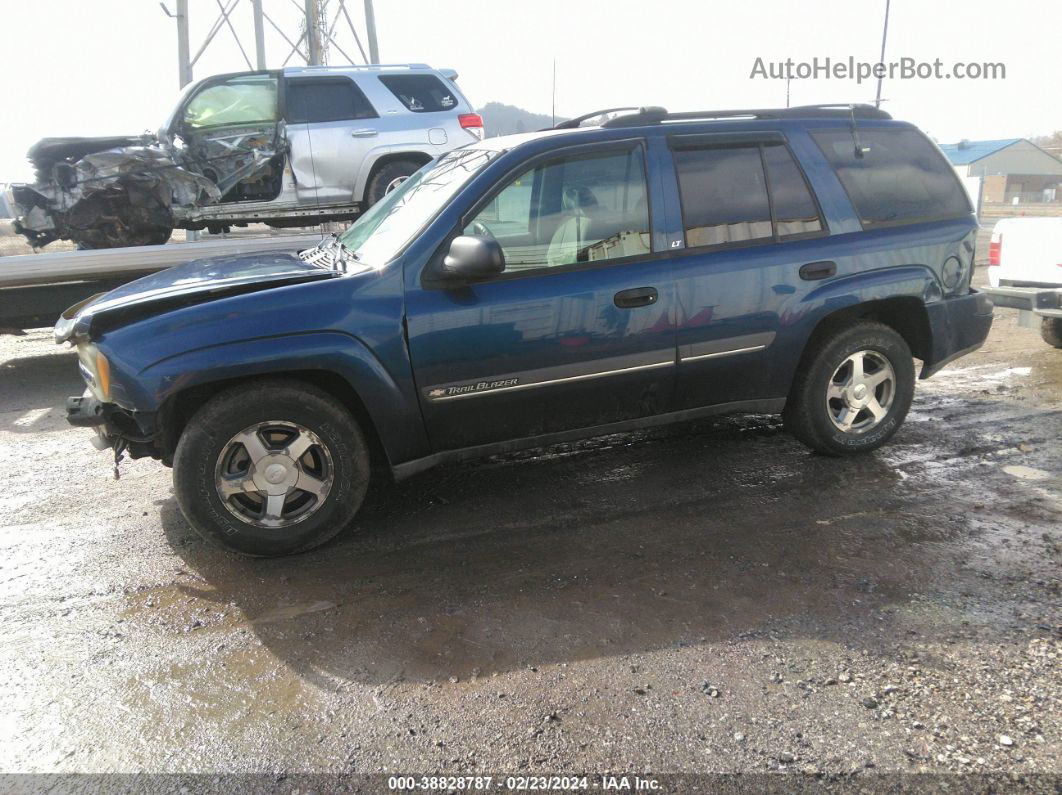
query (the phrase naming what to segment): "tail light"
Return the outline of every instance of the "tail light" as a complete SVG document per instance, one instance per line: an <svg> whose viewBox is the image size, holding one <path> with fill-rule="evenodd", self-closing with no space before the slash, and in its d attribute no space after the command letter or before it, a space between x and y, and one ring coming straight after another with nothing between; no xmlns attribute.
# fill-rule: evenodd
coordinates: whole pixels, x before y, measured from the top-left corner
<svg viewBox="0 0 1062 795"><path fill-rule="evenodd" d="M1002 234L994 235L990 241L988 251L988 262L989 266L999 266L1001 263Z"/></svg>
<svg viewBox="0 0 1062 795"><path fill-rule="evenodd" d="M458 119L461 127L467 130L477 137L481 140L484 138L484 127L483 120L480 114L474 113L469 114L459 114Z"/></svg>

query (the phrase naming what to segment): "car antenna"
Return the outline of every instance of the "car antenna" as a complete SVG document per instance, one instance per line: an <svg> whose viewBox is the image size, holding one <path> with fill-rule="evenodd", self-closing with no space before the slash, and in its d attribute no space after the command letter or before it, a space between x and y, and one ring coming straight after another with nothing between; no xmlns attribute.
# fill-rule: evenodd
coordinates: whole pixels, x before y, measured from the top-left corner
<svg viewBox="0 0 1062 795"><path fill-rule="evenodd" d="M870 147L863 147L860 141L857 128L855 113L855 104L849 104L850 120L850 128L854 143L854 154L857 159L863 159L865 154L870 151Z"/></svg>

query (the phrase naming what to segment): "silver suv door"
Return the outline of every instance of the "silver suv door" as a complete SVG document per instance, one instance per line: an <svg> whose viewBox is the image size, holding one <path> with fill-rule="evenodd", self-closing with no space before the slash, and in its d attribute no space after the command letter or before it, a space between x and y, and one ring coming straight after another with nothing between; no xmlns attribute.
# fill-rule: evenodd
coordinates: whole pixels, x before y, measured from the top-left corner
<svg viewBox="0 0 1062 795"><path fill-rule="evenodd" d="M355 83L348 76L296 76L286 78L284 103L290 154L290 164L295 177L297 201L300 206L308 206L349 203L355 200L354 189L361 165L376 142L378 118L375 110Z"/></svg>

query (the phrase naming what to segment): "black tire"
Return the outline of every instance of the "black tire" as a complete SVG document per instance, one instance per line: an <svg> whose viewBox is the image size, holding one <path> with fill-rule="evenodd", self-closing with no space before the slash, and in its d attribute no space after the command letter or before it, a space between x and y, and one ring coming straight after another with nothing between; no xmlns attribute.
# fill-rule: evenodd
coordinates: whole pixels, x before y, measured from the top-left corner
<svg viewBox="0 0 1062 795"><path fill-rule="evenodd" d="M226 549L253 556L278 556L308 550L326 542L348 526L362 505L371 476L370 452L363 433L350 413L333 397L311 385L292 380L274 380L233 387L213 397L191 417L180 439L174 455L174 486L178 503L189 524L204 538ZM319 442L308 455L317 457L327 447L330 488L318 507L284 527L260 527L241 516L223 501L215 480L221 456L230 457L234 436L257 424L278 421L295 424L313 433Z"/></svg>
<svg viewBox="0 0 1062 795"><path fill-rule="evenodd" d="M387 186L397 179L402 178L407 178L420 169L421 165L413 160L397 160L388 163L381 167L372 177L366 191L366 207L370 207L382 199L386 194Z"/></svg>
<svg viewBox="0 0 1062 795"><path fill-rule="evenodd" d="M1062 348L1062 318L1055 318L1043 317L1041 323L1041 335L1043 340L1048 344L1056 348Z"/></svg>
<svg viewBox="0 0 1062 795"><path fill-rule="evenodd" d="M801 368L796 375L783 415L787 430L812 449L823 454L838 456L870 451L885 444L899 428L908 412L914 392L915 373L911 352L905 340L893 329L881 323L864 321L835 328L817 337L802 359ZM842 387L843 383L833 381L836 374L844 375L842 367L851 355L857 357L860 352L870 352L865 361L886 361L893 371L893 379L869 390L876 405L887 409L882 417L876 419L869 408L857 409L846 404L847 397L827 399L831 384ZM843 430L832 418L831 405L839 415L848 410L857 411L851 430ZM885 400L888 406L881 406L880 400Z"/></svg>

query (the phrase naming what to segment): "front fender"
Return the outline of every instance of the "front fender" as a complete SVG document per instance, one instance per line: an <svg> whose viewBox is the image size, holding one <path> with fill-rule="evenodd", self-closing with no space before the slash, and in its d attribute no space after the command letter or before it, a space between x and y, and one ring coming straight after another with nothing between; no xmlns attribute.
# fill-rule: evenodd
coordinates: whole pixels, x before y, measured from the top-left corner
<svg viewBox="0 0 1062 795"><path fill-rule="evenodd" d="M266 375L279 376L298 371L318 370L339 375L357 393L375 426L389 460L398 462L425 455L428 450L428 443L414 389L401 386L367 346L354 337L340 332L311 332L231 342L185 352L159 361L143 369L132 384L138 393L129 395L130 402L147 411L156 411L168 400L189 388L217 382Z"/></svg>

